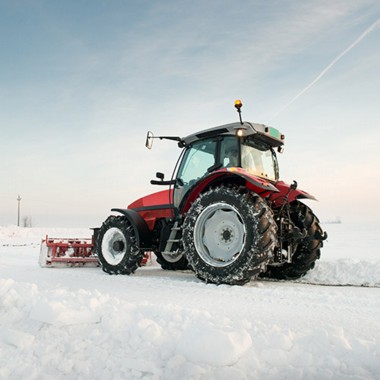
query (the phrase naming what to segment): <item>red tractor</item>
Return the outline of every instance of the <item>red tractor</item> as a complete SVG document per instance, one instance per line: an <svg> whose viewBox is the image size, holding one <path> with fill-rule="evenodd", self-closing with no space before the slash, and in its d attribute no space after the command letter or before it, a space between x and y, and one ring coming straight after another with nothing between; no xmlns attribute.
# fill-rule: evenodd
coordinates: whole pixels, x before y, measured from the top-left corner
<svg viewBox="0 0 380 380"><path fill-rule="evenodd" d="M157 179L150 182L154 185L162 186L166 189L141 198L130 204L127 209L115 208L111 210L119 214L109 216L99 229L95 229L93 240L94 251L104 271L110 274L131 274L140 266L147 252L154 252L162 269L175 270L193 269L197 277L207 282L218 284L243 284L258 276L279 279L296 279L306 274L320 257L320 250L327 235L322 229L317 218L309 207L302 203L300 199L316 199L311 195L297 188L297 182L289 185L279 180L279 172L275 149L281 153L285 136L273 127L241 121L241 102L236 100L235 105L239 113L240 122L220 126L198 132L182 138L169 136L156 137L149 131L147 135L146 146L151 149L154 138L175 140L182 151L170 180L165 180L163 173L156 173Z"/></svg>
<svg viewBox="0 0 380 380"><path fill-rule="evenodd" d="M275 150L281 151L284 143L284 135L272 127L241 121L241 101L236 101L235 106L239 111L240 122L224 125L201 131L183 138L168 136L161 136L156 138L177 141L182 152L170 180L165 180L163 173L157 173L157 180L152 180L150 184L167 187L165 190L143 197L130 204L127 209L111 209L120 216L110 216L96 233L95 251L104 271L111 274L131 274L139 267L145 252L153 251L163 269L175 270L192 269L197 277L207 282L218 284L243 284L258 276L280 279L297 279L314 267L315 262L320 256L320 250L327 235L322 230L318 220L309 207L299 201L303 198L316 199L309 194L297 188L297 184L288 185L280 180ZM148 131L146 146L151 149L154 136Z"/></svg>

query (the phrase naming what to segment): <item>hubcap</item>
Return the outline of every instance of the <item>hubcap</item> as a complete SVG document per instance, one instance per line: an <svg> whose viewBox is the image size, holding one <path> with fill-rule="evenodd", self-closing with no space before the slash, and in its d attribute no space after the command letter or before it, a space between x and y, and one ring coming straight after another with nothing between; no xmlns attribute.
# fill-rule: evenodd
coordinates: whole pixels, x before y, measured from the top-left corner
<svg viewBox="0 0 380 380"><path fill-rule="evenodd" d="M197 220L194 227L194 239L195 247L200 257L207 263L216 267L223 267L229 265L237 259L243 250L245 242L246 230L241 215L233 206L223 203L217 203L207 207L202 211Z"/></svg>
<svg viewBox="0 0 380 380"><path fill-rule="evenodd" d="M102 252L104 258L109 264L114 265L118 265L122 260L125 255L126 251L127 245L125 237L123 233L120 229L114 227L107 230L103 237L101 246Z"/></svg>

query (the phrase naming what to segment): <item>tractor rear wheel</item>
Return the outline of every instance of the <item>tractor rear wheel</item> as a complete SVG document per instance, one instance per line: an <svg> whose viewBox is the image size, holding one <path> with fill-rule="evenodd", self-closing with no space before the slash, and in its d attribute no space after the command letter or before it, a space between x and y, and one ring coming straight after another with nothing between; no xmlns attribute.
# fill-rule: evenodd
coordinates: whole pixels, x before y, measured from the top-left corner
<svg viewBox="0 0 380 380"><path fill-rule="evenodd" d="M327 235L323 232L318 219L309 207L299 201L295 201L290 204L290 216L291 220L301 231L305 229L307 233L305 238L302 239L298 244L292 259L292 263L285 263L281 265L269 265L267 271L261 274L261 277L279 279L288 279L290 280L297 279L303 276L310 270L314 268L316 260L320 258L321 253L320 250Z"/></svg>
<svg viewBox="0 0 380 380"><path fill-rule="evenodd" d="M133 227L127 219L123 216L110 216L103 224L99 231L96 242L96 250L100 264L101 263L103 271L110 274L131 274L140 266L144 253L138 248L136 238Z"/></svg>
<svg viewBox="0 0 380 380"><path fill-rule="evenodd" d="M277 227L274 221L272 212L263 199L243 188L221 186L204 193L194 201L185 218L183 229L183 244L188 262L195 272L197 277L207 282L218 284L224 283L234 285L241 285L249 281L263 270L273 254L273 249L277 242L276 231Z"/></svg>

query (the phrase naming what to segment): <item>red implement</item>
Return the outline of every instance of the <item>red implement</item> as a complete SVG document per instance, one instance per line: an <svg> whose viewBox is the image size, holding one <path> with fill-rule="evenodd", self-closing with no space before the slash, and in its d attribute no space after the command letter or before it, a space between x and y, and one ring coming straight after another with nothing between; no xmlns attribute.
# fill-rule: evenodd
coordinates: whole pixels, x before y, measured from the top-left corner
<svg viewBox="0 0 380 380"><path fill-rule="evenodd" d="M41 242L39 261L40 266L45 267L61 267L84 266L100 266L97 256L94 252L94 238L52 238L47 235ZM143 257L140 265L145 266L151 262L151 252L146 252Z"/></svg>
<svg viewBox="0 0 380 380"><path fill-rule="evenodd" d="M99 266L97 257L94 253L94 243L92 238L53 238L46 236L46 238L42 240L41 245L39 262L41 266L47 267L66 266Z"/></svg>

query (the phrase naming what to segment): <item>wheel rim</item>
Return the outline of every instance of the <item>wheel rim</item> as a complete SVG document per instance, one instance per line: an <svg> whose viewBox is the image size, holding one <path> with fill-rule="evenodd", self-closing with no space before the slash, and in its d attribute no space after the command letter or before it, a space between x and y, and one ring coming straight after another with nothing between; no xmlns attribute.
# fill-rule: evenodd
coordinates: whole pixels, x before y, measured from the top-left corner
<svg viewBox="0 0 380 380"><path fill-rule="evenodd" d="M246 230L245 225L239 212L233 206L223 203L216 203L205 208L198 217L194 227L194 241L197 252L204 262L215 267L224 267L229 265L237 259L243 250L245 244Z"/></svg>
<svg viewBox="0 0 380 380"><path fill-rule="evenodd" d="M102 241L102 245L101 245L103 257L108 263L112 265L116 265L120 263L125 255L127 248L127 244L126 239L123 233L120 229L114 227L107 230L104 235Z"/></svg>
<svg viewBox="0 0 380 380"><path fill-rule="evenodd" d="M170 263L175 263L179 261L183 256L183 252L181 252L170 254L166 254L162 252L161 253L162 255L165 260Z"/></svg>

